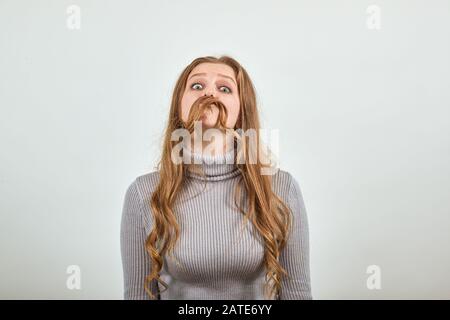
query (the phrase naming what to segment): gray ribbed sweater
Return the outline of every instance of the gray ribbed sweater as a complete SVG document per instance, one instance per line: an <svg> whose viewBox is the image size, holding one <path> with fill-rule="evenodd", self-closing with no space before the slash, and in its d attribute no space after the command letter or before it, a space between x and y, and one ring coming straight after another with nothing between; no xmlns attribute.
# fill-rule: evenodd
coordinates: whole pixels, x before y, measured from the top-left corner
<svg viewBox="0 0 450 320"><path fill-rule="evenodd" d="M194 172L187 172L187 178L180 194L182 201L177 201L174 209L181 233L174 250L175 259L170 256L164 257L164 265L159 276L169 285L168 289L160 294L160 299L191 299L195 300L214 299L224 299L249 300L264 299L263 288L265 272L263 262L263 243L250 221L242 228L243 215L234 207L234 188L241 175L236 166L227 161L234 153L229 153L223 156L209 157L195 155L201 162L206 175L205 179ZM149 204L151 195L159 179L159 173L155 171L137 177L129 186L125 194L122 214L120 239L124 281L124 299L150 299L144 289L145 276L150 273L150 258L144 247L145 240L152 228L153 218ZM283 279L280 299L312 299L309 266L309 243L307 214L299 185L290 173L279 169L273 177L272 183L274 190L293 210L293 231L286 247L282 252L279 261L291 277ZM158 295L158 286L155 281L151 287L153 293ZM206 179L206 190L202 189Z"/></svg>

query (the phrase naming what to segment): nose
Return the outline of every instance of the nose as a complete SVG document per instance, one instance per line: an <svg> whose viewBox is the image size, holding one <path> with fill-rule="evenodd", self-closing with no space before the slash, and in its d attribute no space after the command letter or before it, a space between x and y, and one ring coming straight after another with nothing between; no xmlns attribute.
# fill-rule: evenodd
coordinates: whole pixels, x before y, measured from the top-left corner
<svg viewBox="0 0 450 320"><path fill-rule="evenodd" d="M215 91L213 89L209 89L205 92L205 96L211 96L215 97Z"/></svg>

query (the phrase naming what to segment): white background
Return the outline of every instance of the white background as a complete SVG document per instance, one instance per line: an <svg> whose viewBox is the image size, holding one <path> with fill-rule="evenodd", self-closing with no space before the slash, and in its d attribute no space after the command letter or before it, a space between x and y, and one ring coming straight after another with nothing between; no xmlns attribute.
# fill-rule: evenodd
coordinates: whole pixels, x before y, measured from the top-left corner
<svg viewBox="0 0 450 320"><path fill-rule="evenodd" d="M0 0L0 299L123 299L123 280L119 241L121 211L126 188L139 175L152 171L158 157L161 139L175 82L184 67L198 56L228 54L238 60L248 71L256 87L264 127L280 130L280 167L294 174L301 186L309 219L312 291L314 299L383 299L450 298L450 201L449 197L450 177L450 1L397 1L143 1L36 1ZM81 290L68 290L66 269L70 264L81 267ZM366 284L370 264L381 268L381 290L369 290ZM68 5L77 5L81 10L81 30L67 28ZM367 28L368 5L377 5L381 10L381 30Z"/></svg>

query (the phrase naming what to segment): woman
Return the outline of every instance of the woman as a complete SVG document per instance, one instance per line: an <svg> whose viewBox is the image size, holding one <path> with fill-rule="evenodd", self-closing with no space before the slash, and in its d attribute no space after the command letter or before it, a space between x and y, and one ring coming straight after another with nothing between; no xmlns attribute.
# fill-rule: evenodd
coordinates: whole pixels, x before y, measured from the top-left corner
<svg viewBox="0 0 450 320"><path fill-rule="evenodd" d="M174 89L161 157L156 171L137 177L128 188L125 195L121 225L121 248L124 276L124 299L312 299L310 282L308 224L306 212L299 184L290 173L282 170L272 170L274 165L268 164L269 154L263 152L259 134L260 129L254 87L245 69L235 60L227 55L217 58L209 56L195 59L182 72ZM215 130L214 139L204 139L203 130ZM176 136L183 136L183 144L177 140Z"/></svg>

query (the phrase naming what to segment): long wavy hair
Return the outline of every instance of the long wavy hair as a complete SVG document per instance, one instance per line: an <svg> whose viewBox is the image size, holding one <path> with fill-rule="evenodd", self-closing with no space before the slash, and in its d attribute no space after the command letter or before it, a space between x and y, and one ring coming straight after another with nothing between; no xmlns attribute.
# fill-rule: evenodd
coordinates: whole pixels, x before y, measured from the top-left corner
<svg viewBox="0 0 450 320"><path fill-rule="evenodd" d="M172 98L168 122L164 134L161 157L156 167L159 172L159 181L151 197L150 201L153 217L153 224L152 229L145 242L145 247L151 258L151 267L150 274L146 276L144 286L147 293L152 299L158 299L150 289L151 282L155 280L164 287L164 292L169 285L160 278L160 272L163 266L164 257L166 253L171 253L180 235L180 228L173 210L174 204L186 178L186 171L190 166L184 163L175 164L171 157L176 142L172 140L171 136L175 129L186 128L192 129L192 121L199 118L203 112L203 108L192 108L187 123L183 122L181 118L181 101L189 75L196 66L202 63L218 63L230 66L234 71L237 82L240 104L239 114L234 129L244 132L252 128L256 134L256 143L261 152L260 125L257 107L255 89L246 70L234 59L228 56L215 57L211 56L195 58L182 72L174 88ZM251 144L246 141L246 137L235 133L235 147L238 142L241 147L234 158L241 174L235 190L234 202L240 213L244 215L244 220L252 222L254 227L261 236L264 244L264 256L265 276L264 295L266 299L278 299L281 289L281 280L283 276L288 276L286 270L280 265L279 256L286 244L291 224L291 210L272 189L271 174L261 174L263 168L267 167L267 162L257 157L257 161L251 161L250 157L254 148L250 149ZM199 99L195 104L208 108L213 101L219 109L220 113L218 117L219 127L224 127L224 123L227 113L223 105L212 97ZM241 195L243 189L245 196Z"/></svg>

